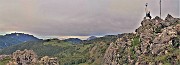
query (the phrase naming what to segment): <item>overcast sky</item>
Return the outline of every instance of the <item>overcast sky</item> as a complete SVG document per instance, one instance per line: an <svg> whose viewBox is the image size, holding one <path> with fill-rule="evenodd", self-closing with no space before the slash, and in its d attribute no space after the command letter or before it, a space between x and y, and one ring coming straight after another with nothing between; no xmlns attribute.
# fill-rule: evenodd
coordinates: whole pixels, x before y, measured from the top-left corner
<svg viewBox="0 0 180 65"><path fill-rule="evenodd" d="M0 0L0 34L4 34L5 33L14 31L21 32L25 32L37 35L42 37L49 36L56 36L61 37L74 36L78 37L79 36L89 36L96 35L100 36L110 34L115 34L129 32L134 32L135 29L139 27L140 23L145 15L144 9L145 7L145 3L147 2L150 4L148 5L153 17L155 16L159 16L159 0ZM179 0L162 0L162 17L164 18L169 12L172 16L176 17L179 17L180 12L179 14L180 9Z"/></svg>

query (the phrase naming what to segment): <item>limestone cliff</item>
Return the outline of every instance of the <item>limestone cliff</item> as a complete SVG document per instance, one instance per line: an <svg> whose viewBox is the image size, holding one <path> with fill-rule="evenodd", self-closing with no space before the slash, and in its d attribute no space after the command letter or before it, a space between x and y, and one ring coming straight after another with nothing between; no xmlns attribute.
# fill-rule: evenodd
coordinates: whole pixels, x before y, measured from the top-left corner
<svg viewBox="0 0 180 65"><path fill-rule="evenodd" d="M178 18L174 18L170 15L168 13L168 15L164 20L158 17L156 17L153 19L145 19L141 22L141 26L138 29L137 28L135 33L128 33L120 38L116 40L116 42L110 44L110 45L106 51L105 55L104 56L103 65L121 65L125 64L136 65L161 65L163 64L176 65L180 64L180 19Z"/></svg>

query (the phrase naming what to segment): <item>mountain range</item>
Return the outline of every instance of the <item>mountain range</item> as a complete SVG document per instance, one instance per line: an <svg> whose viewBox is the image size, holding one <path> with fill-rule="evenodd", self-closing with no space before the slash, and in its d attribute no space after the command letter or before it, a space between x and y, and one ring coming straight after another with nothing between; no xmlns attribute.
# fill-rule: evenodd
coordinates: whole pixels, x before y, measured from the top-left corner
<svg viewBox="0 0 180 65"><path fill-rule="evenodd" d="M10 33L12 34L1 35L0 38L0 49L4 49L3 48L18 44L26 42L35 41L39 41L43 39L40 39L32 35L23 33ZM68 42L74 44L78 44L84 41L78 38L69 38L62 41ZM94 36L92 36L87 39L90 40L97 38ZM46 40L48 40L47 38ZM54 39L55 41L55 38Z"/></svg>
<svg viewBox="0 0 180 65"><path fill-rule="evenodd" d="M116 35L108 35L89 40L82 41L80 44L72 44L71 42L62 40L54 39L43 40L41 41L36 42L30 41L32 42L26 42L11 46L0 50L0 54L4 54L9 55L16 51L17 50L22 50L26 49L30 50L34 50L35 54L36 52L39 58L46 56L57 57L60 65L179 65L180 63L180 18L175 18L170 15L168 15L164 20L157 16L156 17L152 19L148 19L144 18L141 23L141 26L134 31L136 32L130 33L124 33ZM9 63L7 62L13 58L9 57L8 59L6 58L0 61L4 64ZM69 40L73 40L75 39L71 39Z"/></svg>

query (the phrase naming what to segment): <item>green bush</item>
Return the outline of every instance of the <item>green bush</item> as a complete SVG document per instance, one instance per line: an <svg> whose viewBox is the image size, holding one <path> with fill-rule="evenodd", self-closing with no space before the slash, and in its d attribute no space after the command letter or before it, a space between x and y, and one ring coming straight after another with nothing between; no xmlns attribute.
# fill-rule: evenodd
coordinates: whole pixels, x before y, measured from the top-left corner
<svg viewBox="0 0 180 65"><path fill-rule="evenodd" d="M155 33L161 33L161 28L156 28L155 31Z"/></svg>
<svg viewBox="0 0 180 65"><path fill-rule="evenodd" d="M141 37L137 36L133 38L132 43L132 47L138 46L140 43L140 38Z"/></svg>
<svg viewBox="0 0 180 65"><path fill-rule="evenodd" d="M172 37L172 43L173 47L179 47L180 45L180 39L178 37L174 37L173 39Z"/></svg>

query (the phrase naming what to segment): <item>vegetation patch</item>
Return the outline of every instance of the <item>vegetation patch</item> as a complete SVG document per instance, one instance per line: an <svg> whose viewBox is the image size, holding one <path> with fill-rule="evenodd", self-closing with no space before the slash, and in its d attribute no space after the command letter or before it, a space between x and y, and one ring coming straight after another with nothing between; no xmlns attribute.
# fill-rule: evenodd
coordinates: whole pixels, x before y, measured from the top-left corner
<svg viewBox="0 0 180 65"><path fill-rule="evenodd" d="M140 45L140 38L141 37L137 36L133 38L132 42L132 46L133 48Z"/></svg>
<svg viewBox="0 0 180 65"><path fill-rule="evenodd" d="M10 57L7 57L1 60L0 61L0 65L5 65L11 60Z"/></svg>

